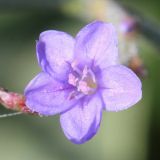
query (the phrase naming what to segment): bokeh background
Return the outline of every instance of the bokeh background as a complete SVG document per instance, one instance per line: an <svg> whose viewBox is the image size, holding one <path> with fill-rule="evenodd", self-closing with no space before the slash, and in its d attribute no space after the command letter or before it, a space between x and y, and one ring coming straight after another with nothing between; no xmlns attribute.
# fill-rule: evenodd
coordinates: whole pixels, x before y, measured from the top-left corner
<svg viewBox="0 0 160 160"><path fill-rule="evenodd" d="M135 43L139 45L137 53L144 65L147 73L141 77L143 85L143 99L133 107L125 111L114 113L107 112L103 113L103 119L98 134L90 141L82 145L77 145L73 144L65 138L59 124L59 116L49 117L40 117L36 116L22 115L0 119L0 160L90 160L156 160L160 159L160 69L160 46L158 34L160 30L160 12L159 8L160 4L160 0L154 0L150 1L144 0L119 0L118 3L128 9L127 12L134 11L136 18L143 17L144 23L150 24L149 26L156 32L147 39L146 32L138 32L138 38L133 38ZM116 25L120 23L119 16L122 11L117 5L117 1L107 0L26 0L0 0L0 86L4 87L12 91L22 93L27 84L40 70L37 63L35 52L35 42L38 37L40 32L50 29L63 30L75 36L79 29L93 20L100 19L111 22ZM119 57L126 57L127 52L123 48ZM0 114L8 112L0 105ZM122 40L120 35L119 40L119 46L124 43L128 44ZM128 64L129 59L123 61L123 63ZM124 56L123 51L126 52Z"/></svg>

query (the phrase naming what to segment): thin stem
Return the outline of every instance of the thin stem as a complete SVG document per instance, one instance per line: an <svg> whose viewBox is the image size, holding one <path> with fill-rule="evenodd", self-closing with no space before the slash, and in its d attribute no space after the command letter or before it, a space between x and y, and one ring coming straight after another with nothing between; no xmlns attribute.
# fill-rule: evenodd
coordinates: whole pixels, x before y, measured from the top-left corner
<svg viewBox="0 0 160 160"><path fill-rule="evenodd" d="M22 114L22 112L17 112L13 113L5 114L0 115L0 118L4 118L14 116Z"/></svg>

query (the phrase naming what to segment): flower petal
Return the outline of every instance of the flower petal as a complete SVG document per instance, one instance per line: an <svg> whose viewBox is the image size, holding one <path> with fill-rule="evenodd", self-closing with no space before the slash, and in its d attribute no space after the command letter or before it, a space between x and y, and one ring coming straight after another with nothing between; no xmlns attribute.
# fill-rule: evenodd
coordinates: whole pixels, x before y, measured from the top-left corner
<svg viewBox="0 0 160 160"><path fill-rule="evenodd" d="M100 98L95 96L90 100L88 102L86 101L78 104L73 108L60 116L60 120L62 129L63 129L64 133L68 139L74 143L79 144L83 143L87 141L95 135L99 127L101 119L102 111L102 104Z"/></svg>
<svg viewBox="0 0 160 160"><path fill-rule="evenodd" d="M42 68L43 71L48 73L58 79L63 79L63 80L67 77L67 73L69 72L70 67L67 62L69 62L72 60L73 56L74 40L71 36L66 33L58 31L50 30L48 31L42 32L40 35L39 40L37 43L37 48L36 46L38 60L39 64Z"/></svg>
<svg viewBox="0 0 160 160"><path fill-rule="evenodd" d="M139 79L130 69L126 67L121 65L116 65L118 66L113 66L109 67L102 71L101 76L102 76L100 81L98 82L101 84L99 84L102 89L102 95L105 105L107 111L118 111L126 109L137 103L141 98L142 97L141 84L140 80Z"/></svg>
<svg viewBox="0 0 160 160"><path fill-rule="evenodd" d="M71 108L77 101L78 100L75 101L74 99L70 100L68 98L69 94L73 91L73 88L67 84L61 83L55 80L50 76L46 73L42 72L43 73L39 73L28 85L25 90L26 102L27 105L31 111L35 111L42 115L53 115L59 113L61 113Z"/></svg>
<svg viewBox="0 0 160 160"><path fill-rule="evenodd" d="M75 54L76 52L75 59L76 59L81 62L88 63L94 63L94 65L100 67L101 69L111 65L117 64L118 60L117 40L115 29L112 24L99 21L95 21L95 22L89 24L80 30L81 31L77 34L75 46Z"/></svg>

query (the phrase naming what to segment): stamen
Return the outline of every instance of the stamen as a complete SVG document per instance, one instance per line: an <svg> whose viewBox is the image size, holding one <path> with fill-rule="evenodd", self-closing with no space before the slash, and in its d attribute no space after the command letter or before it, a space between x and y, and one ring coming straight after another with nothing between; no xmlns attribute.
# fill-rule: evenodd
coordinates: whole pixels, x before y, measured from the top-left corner
<svg viewBox="0 0 160 160"><path fill-rule="evenodd" d="M78 63L76 60L72 62L71 65L72 69L77 72L81 77L82 75L82 74L81 70L77 67Z"/></svg>
<svg viewBox="0 0 160 160"><path fill-rule="evenodd" d="M82 80L83 79L86 77L87 77L88 71L88 67L86 65L83 70Z"/></svg>
<svg viewBox="0 0 160 160"><path fill-rule="evenodd" d="M67 99L70 100L74 99L74 98L78 100L79 99L83 97L85 95L81 93L76 91L72 91L69 95Z"/></svg>
<svg viewBox="0 0 160 160"><path fill-rule="evenodd" d="M72 91L67 98L67 100L73 100L71 99L75 98L76 94L76 92L74 91Z"/></svg>
<svg viewBox="0 0 160 160"><path fill-rule="evenodd" d="M89 69L89 74L90 72L93 82L97 83L96 82L96 79L95 74L91 71L93 70Z"/></svg>
<svg viewBox="0 0 160 160"><path fill-rule="evenodd" d="M70 72L69 77L68 83L74 86L76 86L78 81L78 78L77 78L72 74Z"/></svg>
<svg viewBox="0 0 160 160"><path fill-rule="evenodd" d="M71 92L68 98L69 99L78 98L78 99L85 95L93 94L95 91L97 87L96 80L96 78L94 74L90 68L89 69L87 65L85 65L82 72L77 66L78 63L75 61L72 62L74 63L71 63L72 68L75 73L76 71L75 75L72 73L70 73L68 79L69 77L68 82L70 84L77 88L76 89L75 91ZM76 75L78 76L75 76Z"/></svg>
<svg viewBox="0 0 160 160"><path fill-rule="evenodd" d="M83 81L79 81L79 83L77 87L77 90L87 95L89 93L90 89L90 88L87 83L88 82Z"/></svg>

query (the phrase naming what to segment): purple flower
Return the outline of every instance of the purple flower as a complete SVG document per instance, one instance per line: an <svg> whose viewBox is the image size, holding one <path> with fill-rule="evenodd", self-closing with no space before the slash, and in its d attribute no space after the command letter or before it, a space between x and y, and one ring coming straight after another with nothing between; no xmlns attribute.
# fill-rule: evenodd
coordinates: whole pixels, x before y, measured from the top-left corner
<svg viewBox="0 0 160 160"><path fill-rule="evenodd" d="M74 143L80 144L85 142L95 135L99 127L103 110L110 111L120 111L129 108L140 100L142 95L141 88L141 83L137 76L129 69L124 66L118 64L118 60L117 39L114 27L113 28L112 24L96 21L90 24L89 24L80 30L75 39L66 33L53 30L46 31L40 34L40 36L36 46L38 62L42 70L28 85L25 90L26 103L30 110L38 112L39 114L48 116L51 115L60 114L60 120L61 126L67 138Z"/></svg>

